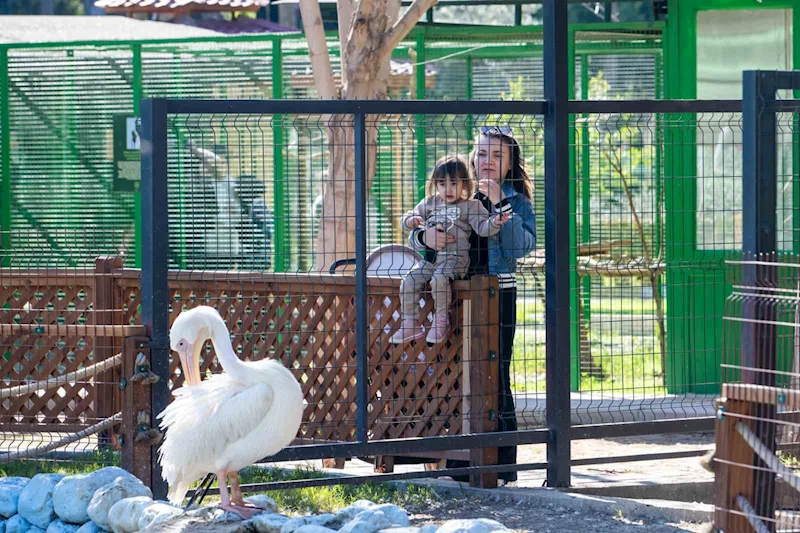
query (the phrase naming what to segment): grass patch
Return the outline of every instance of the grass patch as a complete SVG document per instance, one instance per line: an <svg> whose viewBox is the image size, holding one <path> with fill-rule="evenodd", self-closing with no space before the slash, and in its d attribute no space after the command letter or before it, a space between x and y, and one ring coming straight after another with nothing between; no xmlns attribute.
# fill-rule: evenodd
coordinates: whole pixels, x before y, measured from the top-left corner
<svg viewBox="0 0 800 533"><path fill-rule="evenodd" d="M332 512L363 499L378 503L391 503L403 507L422 504L438 497L431 488L408 484L399 489L398 485L383 483L367 483L356 485L342 485L266 491L262 492L275 500L281 513L317 513ZM242 485L273 482L324 478L329 474L309 468L298 467L290 470L253 466L240 470L240 481ZM220 500L217 495L205 497L203 505ZM218 488L218 479L211 485ZM199 482L192 487L197 488Z"/></svg>
<svg viewBox="0 0 800 533"><path fill-rule="evenodd" d="M580 381L580 391L628 393L653 396L666 394L658 339L656 335L655 320L651 320L647 327L642 328L634 316L620 321L619 315L595 313L592 317L595 327L589 338L592 361L601 367L604 374L603 378L592 376L583 371ZM534 315L526 309L524 314L518 313L519 318L515 335L511 372L512 389L518 393L546 393L546 342L544 314ZM637 330L625 332L623 328Z"/></svg>
<svg viewBox="0 0 800 533"><path fill-rule="evenodd" d="M68 475L89 473L108 466L120 466L121 462L120 455L112 450L98 451L82 456L81 460L17 460L0 463L0 477L32 477L39 473L51 473Z"/></svg>
<svg viewBox="0 0 800 533"><path fill-rule="evenodd" d="M404 508L414 505L423 505L438 497L432 489L411 484L401 486L384 483L366 483L358 485L342 485L266 491L262 493L274 498L281 513L316 513L333 512L363 499L378 503L392 503ZM67 475L89 473L110 465L119 466L119 456L113 452L103 453L98 451L95 460L63 462L51 461L15 461L0 464L0 476L7 477L15 476L32 477L38 473L55 473ZM240 470L241 485L282 481L324 478L329 474L309 468L298 467L293 470L276 469L253 466ZM211 495L204 499L203 506L219 502L219 496ZM211 486L219 487L216 479ZM198 488L198 482L191 488Z"/></svg>

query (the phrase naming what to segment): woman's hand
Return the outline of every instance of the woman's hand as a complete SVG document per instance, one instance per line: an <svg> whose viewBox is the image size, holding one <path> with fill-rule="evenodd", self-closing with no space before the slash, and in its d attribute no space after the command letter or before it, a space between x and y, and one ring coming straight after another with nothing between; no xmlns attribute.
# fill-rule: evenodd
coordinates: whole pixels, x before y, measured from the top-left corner
<svg viewBox="0 0 800 533"><path fill-rule="evenodd" d="M487 196L493 205L497 205L504 199L504 195L500 186L497 182L491 179L481 179L478 184L478 191Z"/></svg>
<svg viewBox="0 0 800 533"><path fill-rule="evenodd" d="M438 251L443 249L448 244L456 241L455 235L449 235L441 224L424 231L422 235L422 241L427 247Z"/></svg>

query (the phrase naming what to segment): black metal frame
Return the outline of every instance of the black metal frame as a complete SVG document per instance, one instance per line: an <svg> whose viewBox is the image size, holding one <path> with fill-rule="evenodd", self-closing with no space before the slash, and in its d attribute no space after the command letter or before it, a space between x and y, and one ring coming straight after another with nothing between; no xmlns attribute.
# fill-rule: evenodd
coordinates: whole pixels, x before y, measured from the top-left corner
<svg viewBox="0 0 800 533"><path fill-rule="evenodd" d="M153 370L165 376L168 370L167 256L168 252L166 134L168 114L318 115L350 115L354 117L356 165L356 344L358 353L357 442L293 446L267 459L271 461L395 454L542 443L548 445L548 462L525 465L484 466L412 473L309 480L304 482L272 483L249 488L267 489L377 480L402 479L546 468L549 487L569 486L571 465L607 463L612 460L634 460L628 457L570 460L570 440L714 430L714 419L709 417L627 423L571 426L570 418L570 372L571 340L568 328L558 326L569 322L570 259L566 225L558 223L569 217L569 122L571 113L725 113L742 111L742 102L729 100L687 101L642 100L632 101L569 101L568 96L567 28L566 3L559 0L544 0L544 56L546 101L330 101L289 100L191 100L154 99L142 101L142 146L143 242L142 297L144 320L153 341ZM465 108L474 114L540 115L545 120L545 187L546 309L547 429L367 442L367 391L366 224L366 115L395 114L420 115L464 114ZM800 88L800 76L792 73L774 73L771 79L761 72L746 85L745 112L746 147L745 152L745 197L756 197L758 206L752 213L745 209L745 250L764 251L775 241L775 224L766 219L775 213L775 195L764 194L764 179L775 185L774 167L760 166L758 154L769 146L761 131L767 124L761 115L765 104L752 101L753 95L760 95L769 82L780 88L789 83ZM169 400L165 379L154 387L153 409L160 412ZM800 110L798 102L776 102L773 97L769 109L788 111ZM152 473L156 498L167 493L158 472Z"/></svg>
<svg viewBox="0 0 800 533"><path fill-rule="evenodd" d="M777 218L777 112L800 112L800 100L777 101L778 90L800 90L800 71L744 71L743 82L743 169L742 196L753 200L743 209L742 232L742 251L752 257L778 251ZM775 370L777 366L777 332L774 306L762 305L760 298L745 298L742 303L743 318L741 338L741 364L744 369L754 368ZM775 516L775 472L756 457L754 467L762 469L762 474L754 479L754 504L758 516ZM776 418L776 406L763 404L756 406L755 432L775 451L775 424L767 422ZM743 268L744 285L750 287L770 286L776 278L775 266L744 263ZM769 386L776 386L776 373L742 370L743 382ZM767 526L774 530L774 523Z"/></svg>

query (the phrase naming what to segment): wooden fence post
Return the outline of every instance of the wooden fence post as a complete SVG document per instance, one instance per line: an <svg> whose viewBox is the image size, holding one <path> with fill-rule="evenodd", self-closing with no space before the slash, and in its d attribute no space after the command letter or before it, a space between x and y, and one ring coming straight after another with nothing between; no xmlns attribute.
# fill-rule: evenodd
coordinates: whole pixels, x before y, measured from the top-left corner
<svg viewBox="0 0 800 533"><path fill-rule="evenodd" d="M463 326L470 328L470 363L469 367L470 393L470 409L469 416L471 433L488 433L496 431L498 425L499 385L499 294L496 277L476 276L471 279L471 323ZM498 448L478 448L470 450L470 466L496 465L498 460ZM485 473L470 476L470 485L483 488L497 488L498 473Z"/></svg>
<svg viewBox="0 0 800 533"><path fill-rule="evenodd" d="M114 296L114 283L112 272L123 267L124 258L120 256L100 256L95 259L93 286L93 302L94 311L91 315L91 324L95 326L121 325L122 310L115 307L116 303ZM119 395L117 385L122 374L116 367L94 376L94 384L95 412L98 419L102 420L112 416L119 411L118 406ZM108 359L119 353L119 347L116 340L112 335L94 335L94 347L95 363ZM111 442L110 436L119 432L113 429L100 433L99 447L103 448Z"/></svg>
<svg viewBox="0 0 800 533"><path fill-rule="evenodd" d="M753 450L736 430L737 421L752 428L751 421L737 417L725 417L725 413L751 416L753 403L722 397L717 402L721 410L716 422L716 441L714 495L715 493L713 524L716 529L722 531L749 531L753 530L744 516L729 511L739 511L737 497L742 494L749 502L753 502L754 482L753 471L754 457Z"/></svg>
<svg viewBox="0 0 800 533"><path fill-rule="evenodd" d="M145 434L150 428L151 424L158 421L150 420L152 409L150 384L139 380L131 380L133 376L140 374L141 369L137 368L137 358L142 361L150 362L149 338L145 337L126 337L124 341L123 352L122 378L121 385L123 389L122 426L122 464L124 469L137 477L148 487L152 487L152 472L151 447L153 443L150 439L137 439L137 434Z"/></svg>

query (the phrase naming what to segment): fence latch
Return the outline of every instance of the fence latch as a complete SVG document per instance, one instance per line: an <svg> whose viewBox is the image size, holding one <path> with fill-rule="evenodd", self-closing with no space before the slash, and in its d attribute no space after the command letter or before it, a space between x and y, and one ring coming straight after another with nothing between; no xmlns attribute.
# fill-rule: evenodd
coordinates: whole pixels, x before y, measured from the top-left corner
<svg viewBox="0 0 800 533"><path fill-rule="evenodd" d="M136 434L134 442L149 441L151 444L156 445L160 443L163 437L162 432L156 428L151 428L151 417L149 412L142 410L137 413L137 419Z"/></svg>
<svg viewBox="0 0 800 533"><path fill-rule="evenodd" d="M140 382L144 385L149 385L159 381L160 377L151 371L151 368L148 360L143 352L139 352L136 357L135 366L135 372L129 381Z"/></svg>

